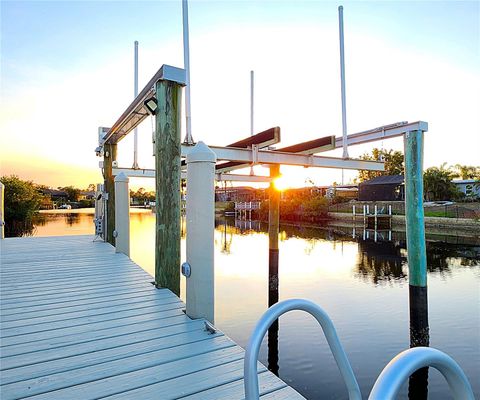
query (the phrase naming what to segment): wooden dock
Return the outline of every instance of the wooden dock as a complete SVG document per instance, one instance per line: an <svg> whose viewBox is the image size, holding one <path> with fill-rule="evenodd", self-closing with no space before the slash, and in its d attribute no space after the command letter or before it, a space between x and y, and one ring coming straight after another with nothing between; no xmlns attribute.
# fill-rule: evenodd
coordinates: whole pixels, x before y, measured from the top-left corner
<svg viewBox="0 0 480 400"><path fill-rule="evenodd" d="M0 396L2 400L25 398L40 399L95 399L107 397L113 399L244 399L243 366L244 350L219 331L212 334L205 330L204 320L192 320L185 315L183 302L168 289L156 289L152 284L153 278L123 254L117 254L112 246L103 242L92 242L93 236L62 236L64 237L18 238L1 240L1 277ZM302 399L304 398L259 363L258 368L261 399Z"/></svg>

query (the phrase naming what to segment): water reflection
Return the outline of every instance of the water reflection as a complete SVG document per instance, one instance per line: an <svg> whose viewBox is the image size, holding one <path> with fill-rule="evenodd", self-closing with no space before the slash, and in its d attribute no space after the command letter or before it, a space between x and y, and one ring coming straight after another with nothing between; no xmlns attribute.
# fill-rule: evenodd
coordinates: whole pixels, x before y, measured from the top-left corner
<svg viewBox="0 0 480 400"><path fill-rule="evenodd" d="M222 238L221 249L222 253L229 254L230 254L231 242L232 244L233 237L233 233L231 230L227 229L228 225L226 220L223 221L223 226L219 225L217 225L217 229L222 229Z"/></svg>
<svg viewBox="0 0 480 400"><path fill-rule="evenodd" d="M12 220L5 224L4 229L5 237L14 237L33 236L35 233L35 227L33 219L26 219L28 220L20 221Z"/></svg>
<svg viewBox="0 0 480 400"><path fill-rule="evenodd" d="M337 245L343 246L345 242L358 244L358 254L355 269L355 276L361 280L369 279L375 284L382 284L393 281L406 282L408 278L408 269L406 253L406 240L404 232L380 231L367 230L351 227L347 228L285 225L281 225L280 234L280 241L296 238L304 239L304 253L310 256L320 241L332 242L334 250ZM480 246L465 245L459 244L462 239L457 237L454 243L447 243L436 240L427 240L427 265L428 271L443 274L449 274L452 265L463 267L474 267L480 265ZM222 238L221 247L223 252L229 255L235 235L247 235L253 232L268 233L268 224L259 221L237 220L233 218L226 218L216 220L216 229L222 231Z"/></svg>
<svg viewBox="0 0 480 400"><path fill-rule="evenodd" d="M77 224L80 220L80 215L78 214L66 214L65 217L66 222L68 226L72 226Z"/></svg>
<svg viewBox="0 0 480 400"><path fill-rule="evenodd" d="M399 242L376 242L368 240L358 240L358 247L357 276L366 279L371 279L374 284L384 283L393 280L406 280L408 268L405 266L406 262L406 257L402 255L402 248Z"/></svg>

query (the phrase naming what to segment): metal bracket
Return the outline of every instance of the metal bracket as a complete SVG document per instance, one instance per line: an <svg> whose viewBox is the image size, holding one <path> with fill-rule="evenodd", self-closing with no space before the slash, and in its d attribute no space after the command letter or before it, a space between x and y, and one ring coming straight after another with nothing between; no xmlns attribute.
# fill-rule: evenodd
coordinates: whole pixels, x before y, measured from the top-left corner
<svg viewBox="0 0 480 400"><path fill-rule="evenodd" d="M182 275L186 277L187 278L191 276L191 267L189 263L188 262L184 262L181 266L181 271Z"/></svg>
<svg viewBox="0 0 480 400"><path fill-rule="evenodd" d="M252 166L258 164L258 156L259 146L257 144L253 144L252 147Z"/></svg>
<svg viewBox="0 0 480 400"><path fill-rule="evenodd" d="M204 321L205 326L205 330L209 333L211 334L215 334L217 331L217 329L211 324L207 321Z"/></svg>

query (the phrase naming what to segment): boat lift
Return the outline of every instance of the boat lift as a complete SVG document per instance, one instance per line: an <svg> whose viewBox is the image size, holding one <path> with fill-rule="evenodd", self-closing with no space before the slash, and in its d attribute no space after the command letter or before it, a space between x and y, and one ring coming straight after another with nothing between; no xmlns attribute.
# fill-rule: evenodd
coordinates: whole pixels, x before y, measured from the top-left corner
<svg viewBox="0 0 480 400"><path fill-rule="evenodd" d="M414 345L428 346L429 337L428 332L425 235L423 205L423 137L429 126L423 121L395 123L348 135L346 125L344 52L343 35L343 7L339 8L342 105L342 137L330 136L276 150L269 147L280 142L280 127L272 128L226 146L208 145L200 141L195 144L191 131L190 88L188 34L188 1L183 0L184 69L166 65L160 68L110 128L99 128L99 144L95 152L104 159L100 163L105 181L103 196L105 202L104 239L116 247L116 251L130 255L128 177L150 177L155 179L156 201L155 286L168 288L178 295L180 291L180 184L182 177L187 179L186 234L187 259L181 269L186 278L186 314L192 318L203 318L214 323L214 180L270 182L269 201L269 273L278 278L279 194L271 181L279 177L280 165L360 170L384 171L384 162L355 159L348 157L348 147L398 137L404 137L407 244L409 271L410 315L418 334ZM445 376L456 394L463 393L467 399L474 398L468 383L448 360L427 348L423 350L411 349L407 355L391 362L393 366L378 379L372 398L380 398L386 391L392 378L399 369L405 374L428 365L438 368ZM118 143L151 114L155 117L154 146L155 170L119 167L116 157ZM259 332L253 332L253 350L249 347L245 361L245 390L247 399L257 399L259 395L251 381L247 363L256 362L259 344L266 330L264 325ZM240 175L231 171L253 165L267 165L270 169L270 176ZM182 90L186 86L187 135L182 143L180 130ZM267 311L266 319L271 322L286 311L305 306L297 303L285 308L279 303ZM318 154L338 148L343 148L343 158L329 157ZM351 386L353 373L348 373L352 398L358 398L358 386ZM407 362L418 355L425 355L420 363Z"/></svg>

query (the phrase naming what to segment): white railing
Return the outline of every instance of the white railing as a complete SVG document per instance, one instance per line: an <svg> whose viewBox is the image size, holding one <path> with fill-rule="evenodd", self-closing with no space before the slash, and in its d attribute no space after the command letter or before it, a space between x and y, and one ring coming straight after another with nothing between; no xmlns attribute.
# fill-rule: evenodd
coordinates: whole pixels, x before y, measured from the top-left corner
<svg viewBox="0 0 480 400"><path fill-rule="evenodd" d="M361 393L358 384L345 352L340 342L333 323L325 311L313 302L301 299L292 299L277 303L268 309L261 318L254 329L247 346L244 362L244 383L246 400L259 400L259 391L257 369L258 356L261 343L270 326L282 315L293 310L301 310L313 315L322 328L335 360L348 390L350 400L361 400Z"/></svg>
<svg viewBox="0 0 480 400"><path fill-rule="evenodd" d="M375 383L369 396L369 400L374 400L395 399L398 393L403 384L411 374L421 368L428 367L432 367L436 369L446 378L452 393L455 400L474 400L473 392L470 384L462 369L450 356L436 349L427 347L417 347L403 351L391 360L380 374Z"/></svg>
<svg viewBox="0 0 480 400"><path fill-rule="evenodd" d="M361 400L362 396L356 379L345 352L341 344L332 321L324 310L319 306L311 301L300 299L292 299L277 303L268 309L259 320L252 333L246 349L244 364L244 387L246 400L259 400L259 391L257 369L258 356L261 343L270 326L282 315L293 310L299 310L304 311L314 316L321 326L343 379L347 387L350 400ZM419 369L426 367L436 368L447 380L455 400L475 400L470 384L462 369L450 356L436 349L427 347L417 347L404 351L393 358L378 377L368 399L375 400L395 399L401 387L408 377Z"/></svg>
<svg viewBox="0 0 480 400"><path fill-rule="evenodd" d="M241 209L241 211L245 210L246 211L255 210L259 210L261 207L261 202L259 201L254 201L252 202L235 202L235 210L240 211Z"/></svg>

